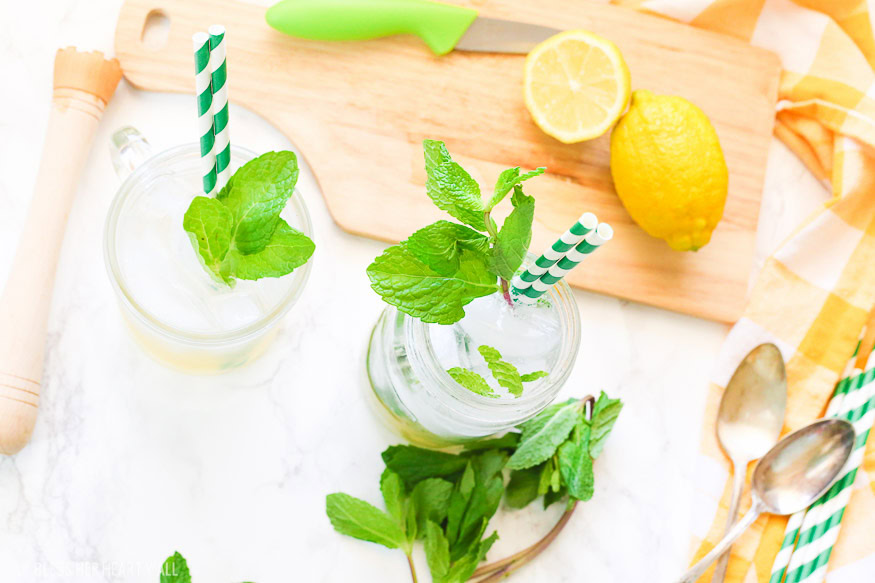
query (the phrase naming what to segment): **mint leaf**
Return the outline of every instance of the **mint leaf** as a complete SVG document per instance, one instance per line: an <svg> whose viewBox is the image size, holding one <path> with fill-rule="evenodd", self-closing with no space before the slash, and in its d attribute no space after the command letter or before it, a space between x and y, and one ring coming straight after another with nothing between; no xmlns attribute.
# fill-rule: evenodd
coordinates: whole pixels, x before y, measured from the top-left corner
<svg viewBox="0 0 875 583"><path fill-rule="evenodd" d="M555 456L551 456L545 464L541 465L541 473L539 477L538 492L539 495L544 495L552 491L558 491L561 486L561 474L559 470Z"/></svg>
<svg viewBox="0 0 875 583"><path fill-rule="evenodd" d="M455 218L479 231L485 231L484 210L479 185L460 165L453 161L443 142L431 140L424 140L423 145L427 177L426 184L426 191L437 207L447 212Z"/></svg>
<svg viewBox="0 0 875 583"><path fill-rule="evenodd" d="M565 405L537 427L536 431L523 432L520 445L507 464L508 469L523 469L537 465L553 456L560 444L564 442L575 425L580 413L579 405L576 401Z"/></svg>
<svg viewBox="0 0 875 583"><path fill-rule="evenodd" d="M315 250L315 246L312 240L302 233L289 226L283 219L279 219L275 229L269 241L260 251L250 254L245 254L235 249L229 253L230 271L238 279L255 280L266 277L280 277L288 274L308 261Z"/></svg>
<svg viewBox="0 0 875 583"><path fill-rule="evenodd" d="M191 583L191 577L185 558L178 552L176 552L166 560L163 565L160 574L160 583Z"/></svg>
<svg viewBox="0 0 875 583"><path fill-rule="evenodd" d="M404 486L399 476L387 468L381 476L380 483L380 488L388 514L396 520L400 524L404 518Z"/></svg>
<svg viewBox="0 0 875 583"><path fill-rule="evenodd" d="M404 512L403 521L401 524L405 537L405 544L401 546L405 553L409 556L412 551L414 541L419 537L418 524L418 510L416 506L416 500L412 497L407 497L402 507Z"/></svg>
<svg viewBox="0 0 875 583"><path fill-rule="evenodd" d="M517 185L528 179L538 176L544 173L547 168L541 167L521 175L520 172L520 167L515 167L504 170L499 176L496 183L493 196L490 199L486 206L486 210L490 210L503 200L506 195Z"/></svg>
<svg viewBox="0 0 875 583"><path fill-rule="evenodd" d="M470 462L467 462L461 478L457 483L451 496L448 512L446 531L447 537L452 546L459 536L462 522L476 483L476 479L473 467Z"/></svg>
<svg viewBox="0 0 875 583"><path fill-rule="evenodd" d="M415 486L411 495L416 511L417 532L421 535L426 533L426 521L433 521L440 525L447 516L453 484L446 480L439 478L429 478L420 482Z"/></svg>
<svg viewBox="0 0 875 583"><path fill-rule="evenodd" d="M485 557L491 547L498 538L497 532L493 532L490 536L474 544L463 557L459 559L453 564L447 577L447 583L464 583L470 579L479 564ZM486 524L485 521L481 530L485 530Z"/></svg>
<svg viewBox="0 0 875 583"><path fill-rule="evenodd" d="M581 422L573 433L573 437L561 445L558 449L558 461L562 479L570 496L578 500L585 501L592 498L594 490L593 459L590 454L590 425Z"/></svg>
<svg viewBox="0 0 875 583"><path fill-rule="evenodd" d="M455 561L467 553L481 538L489 520L497 510L504 492L504 485L501 473L507 458L504 453L493 451L487 451L482 454L473 457L451 498L448 512L447 535L450 542L450 552L451 560Z"/></svg>
<svg viewBox="0 0 875 583"><path fill-rule="evenodd" d="M488 237L463 225L446 221L439 221L414 232L405 242L407 249L421 262L439 274L450 277L459 271L461 252L466 249L481 254L485 257L489 252L489 242Z"/></svg>
<svg viewBox="0 0 875 583"><path fill-rule="evenodd" d="M538 497L539 493L539 489L540 477L543 467L539 465L522 470L513 470L510 475L510 480L506 488L505 499L510 508L522 509Z"/></svg>
<svg viewBox="0 0 875 583"><path fill-rule="evenodd" d="M489 368L499 385L505 388L516 397L520 397L523 391L523 387L521 378L515 366L510 363L503 360L498 350L492 347L485 345L481 345L477 349L486 361Z"/></svg>
<svg viewBox="0 0 875 583"><path fill-rule="evenodd" d="M563 484L558 491L549 490L544 494L543 501L543 508L546 509L554 503L559 502L569 494L565 486Z"/></svg>
<svg viewBox="0 0 875 583"><path fill-rule="evenodd" d="M622 401L618 399L611 399L602 391L593 408L591 426L591 432L589 446L589 452L593 459L597 458L602 451L604 444L616 421L623 406Z"/></svg>
<svg viewBox="0 0 875 583"><path fill-rule="evenodd" d="M514 209L504 222L493 245L489 264L491 272L506 280L511 280L516 272L523 263L531 241L535 202L534 198L524 194L520 187L516 186L512 201Z"/></svg>
<svg viewBox="0 0 875 583"><path fill-rule="evenodd" d="M463 306L478 298L498 291L495 276L488 271L483 254L464 249L459 252L459 267L455 274L449 275L439 273L418 258L403 243L388 248L366 269L372 287L385 301L399 310L426 323L452 324L464 317Z"/></svg>
<svg viewBox="0 0 875 583"><path fill-rule="evenodd" d="M477 554L477 561L475 562L475 566L484 560L489 551L493 545L499 538L497 531L495 531L485 539L482 540L479 546ZM467 577L470 578L470 573Z"/></svg>
<svg viewBox="0 0 875 583"><path fill-rule="evenodd" d="M462 448L466 451L473 451L495 449L502 450L506 449L513 450L518 446L520 434L516 433L507 433L499 438L481 439L476 441L465 443Z"/></svg>
<svg viewBox="0 0 875 583"><path fill-rule="evenodd" d="M453 454L406 445L398 445L387 448L382 454L382 459L387 467L400 476L402 480L408 488L427 478L438 477L449 477L458 474L464 470L468 462L466 458Z"/></svg>
<svg viewBox="0 0 875 583"><path fill-rule="evenodd" d="M549 375L546 371L535 371L530 373L522 374L521 377L522 382L526 383L528 382L532 382Z"/></svg>
<svg viewBox="0 0 875 583"><path fill-rule="evenodd" d="M233 219L232 214L222 203L215 199L201 196L197 196L192 201L183 218L183 227L188 233L198 253L199 258L206 269L217 281L228 283L230 279L227 270L223 268L223 262L230 248Z"/></svg>
<svg viewBox="0 0 875 583"><path fill-rule="evenodd" d="M576 399L569 399L565 401L551 404L533 418L525 422L518 427L521 433L521 437L539 431L556 413L567 405L580 402Z"/></svg>
<svg viewBox="0 0 875 583"><path fill-rule="evenodd" d="M447 578L450 567L449 544L441 528L433 521L429 520L426 525L425 549L428 566L434 583L447 583Z"/></svg>
<svg viewBox="0 0 875 583"><path fill-rule="evenodd" d="M461 549L469 548L472 540L479 540L489 520L497 510L504 492L504 484L501 476L494 476L476 483L458 535L456 547Z"/></svg>
<svg viewBox="0 0 875 583"><path fill-rule="evenodd" d="M450 376L458 383L470 391L477 394L493 398L499 398L490 385L478 374L465 368L455 367L447 371Z"/></svg>
<svg viewBox="0 0 875 583"><path fill-rule="evenodd" d="M508 459L508 453L498 450L488 450L475 455L471 458L474 464L477 479L480 481L485 481L499 474L503 469Z"/></svg>
<svg viewBox="0 0 875 583"><path fill-rule="evenodd" d="M404 545L406 541L400 527L392 517L366 502L343 493L336 493L326 496L326 512L335 530L341 533L358 539L377 543L390 548L398 548Z"/></svg>
<svg viewBox="0 0 875 583"><path fill-rule="evenodd" d="M295 154L291 151L267 152L246 163L235 172L230 188L224 189L219 193L219 198L232 213L235 225L234 242L242 254L259 253L270 241L279 220L280 213L293 193L298 177L298 166Z"/></svg>

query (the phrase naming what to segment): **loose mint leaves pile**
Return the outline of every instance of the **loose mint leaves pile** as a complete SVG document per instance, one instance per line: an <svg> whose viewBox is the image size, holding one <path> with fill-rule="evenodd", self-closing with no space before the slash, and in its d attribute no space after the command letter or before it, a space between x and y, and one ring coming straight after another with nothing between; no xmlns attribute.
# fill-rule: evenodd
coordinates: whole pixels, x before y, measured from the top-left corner
<svg viewBox="0 0 875 583"><path fill-rule="evenodd" d="M521 397L523 390L523 383L534 381L549 375L544 371L536 371L521 375L514 365L502 359L500 352L495 348L485 345L478 346L478 351L485 360L490 371L498 384L506 389L515 397ZM471 370L455 366L447 371L454 380L469 390L477 394L494 398L500 397L482 376Z"/></svg>
<svg viewBox="0 0 875 583"><path fill-rule="evenodd" d="M507 169L499 176L492 195L484 202L478 183L457 163L453 161L443 142L425 139L424 144L427 194L436 205L463 224L443 220L418 230L399 244L388 248L367 269L372 288L387 302L407 314L428 323L453 324L464 317L463 306L477 298L507 289L508 283L522 263L529 246L534 212L534 198L524 194L520 183L544 172L544 167L521 175L519 167ZM512 191L513 210L499 229L489 214Z"/></svg>
<svg viewBox="0 0 875 583"><path fill-rule="evenodd" d="M195 197L184 216L183 227L188 233L204 267L213 278L222 283L233 285L236 279L256 280L265 277L282 277L307 262L314 252L315 245L307 236L292 227L279 216L293 193L298 176L298 166L295 153L288 151L266 153L250 161L238 169L215 199L202 196Z"/></svg>
<svg viewBox="0 0 875 583"><path fill-rule="evenodd" d="M342 534L402 550L407 556L413 582L417 579L411 554L416 540L423 540L429 570L435 583L463 583L476 574L479 582L498 581L537 556L555 537L570 517L578 502L589 500L594 492L593 461L600 453L622 407L622 403L602 393L597 401L590 397L552 405L513 432L498 438L472 442L459 455L408 446L391 446L382 455L385 467L380 484L386 511L381 510L365 501L342 493L329 494L326 499L326 512L334 528ZM502 496L510 508L522 508L542 496L544 509L557 501L567 500L566 512L547 537L508 559L477 568L498 536L494 531L487 536L489 521L498 509ZM586 415L587 403L591 408L591 415Z"/></svg>

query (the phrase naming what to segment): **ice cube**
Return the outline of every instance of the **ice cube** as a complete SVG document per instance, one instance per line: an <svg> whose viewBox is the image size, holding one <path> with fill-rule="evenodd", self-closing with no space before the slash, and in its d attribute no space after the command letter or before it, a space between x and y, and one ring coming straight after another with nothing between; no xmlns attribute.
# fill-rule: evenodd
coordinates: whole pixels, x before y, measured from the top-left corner
<svg viewBox="0 0 875 583"><path fill-rule="evenodd" d="M256 321L262 316L263 312L253 297L249 294L243 293L239 290L228 288L226 292L214 294L206 298L209 311L216 320L220 329L227 331L238 329L246 326Z"/></svg>
<svg viewBox="0 0 875 583"><path fill-rule="evenodd" d="M466 307L466 316L458 324L474 345L489 345L499 350L504 358L512 362L516 360L542 359L555 352L561 339L560 335L561 327L556 310L548 304L543 303L528 306L519 304L510 307L501 295L495 294L476 300Z"/></svg>

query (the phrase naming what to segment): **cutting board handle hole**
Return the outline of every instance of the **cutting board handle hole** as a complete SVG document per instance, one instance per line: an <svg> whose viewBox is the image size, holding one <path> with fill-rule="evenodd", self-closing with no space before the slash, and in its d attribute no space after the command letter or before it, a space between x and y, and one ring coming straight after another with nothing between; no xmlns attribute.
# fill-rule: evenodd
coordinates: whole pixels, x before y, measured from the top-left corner
<svg viewBox="0 0 875 583"><path fill-rule="evenodd" d="M170 27L170 19L162 9L153 9L147 15L143 27L141 35L141 41L145 48L149 50L156 51L161 50L167 43L169 37Z"/></svg>

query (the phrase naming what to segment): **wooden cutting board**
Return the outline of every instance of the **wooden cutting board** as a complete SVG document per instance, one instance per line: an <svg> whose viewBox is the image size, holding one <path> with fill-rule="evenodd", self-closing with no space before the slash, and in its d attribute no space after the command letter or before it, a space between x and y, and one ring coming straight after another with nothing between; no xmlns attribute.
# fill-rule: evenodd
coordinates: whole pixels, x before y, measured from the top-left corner
<svg viewBox="0 0 875 583"><path fill-rule="evenodd" d="M537 198L533 251L544 248L588 209L615 228L615 239L568 276L573 285L723 322L735 322L744 307L751 268L768 147L772 131L780 64L773 54L736 40L618 7L577 0L455 0L488 15L555 27L588 29L613 40L623 52L631 71L633 87L686 97L704 110L717 129L730 171L730 192L724 216L709 245L696 253L675 253L663 242L649 237L631 221L612 189L607 136L584 144L565 145L543 134L532 122L522 100L523 56L456 52L437 58L415 37L397 37L364 42L321 43L290 38L266 26L263 7L230 0L126 0L116 30L116 52L128 81L142 89L194 93L191 35L217 22L226 25L230 99L262 115L283 131L302 151L315 172L335 221L346 231L393 242L442 216L425 194L421 141L425 138L443 139L456 159L490 191L498 172L509 166L547 166L549 174L526 183L526 190ZM144 25L151 12L169 18L169 37L161 48L143 41Z"/></svg>

